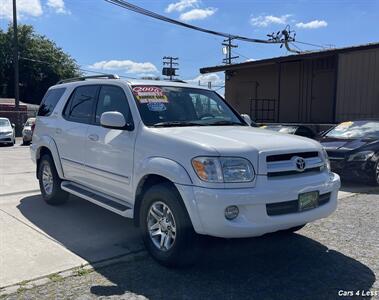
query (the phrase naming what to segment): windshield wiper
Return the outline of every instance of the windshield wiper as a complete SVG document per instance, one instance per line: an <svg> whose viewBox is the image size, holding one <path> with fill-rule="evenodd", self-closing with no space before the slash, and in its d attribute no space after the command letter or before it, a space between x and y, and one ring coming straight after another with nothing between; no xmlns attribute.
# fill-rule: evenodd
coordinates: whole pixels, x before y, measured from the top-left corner
<svg viewBox="0 0 379 300"><path fill-rule="evenodd" d="M185 121L168 121L166 122L160 122L153 125L153 127L176 127L193 126L203 126L205 125L193 122Z"/></svg>
<svg viewBox="0 0 379 300"><path fill-rule="evenodd" d="M211 123L206 124L209 126L213 126L230 125L234 125L245 126L245 124L239 122L235 122L226 120L221 120Z"/></svg>

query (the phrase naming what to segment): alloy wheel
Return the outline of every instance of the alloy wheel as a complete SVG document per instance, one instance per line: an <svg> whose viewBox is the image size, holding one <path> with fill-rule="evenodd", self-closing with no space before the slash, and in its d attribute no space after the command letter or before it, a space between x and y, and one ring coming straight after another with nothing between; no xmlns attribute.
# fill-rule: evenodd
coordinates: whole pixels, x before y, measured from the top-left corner
<svg viewBox="0 0 379 300"><path fill-rule="evenodd" d="M176 225L174 216L168 205L160 201L155 201L150 207L147 217L147 227L149 234L149 236L155 247L162 251L167 251L171 249L174 244L176 237Z"/></svg>
<svg viewBox="0 0 379 300"><path fill-rule="evenodd" d="M49 164L48 163L44 163L43 165L42 174L42 182L44 190L47 195L49 195L52 193L53 189L53 178L51 169Z"/></svg>

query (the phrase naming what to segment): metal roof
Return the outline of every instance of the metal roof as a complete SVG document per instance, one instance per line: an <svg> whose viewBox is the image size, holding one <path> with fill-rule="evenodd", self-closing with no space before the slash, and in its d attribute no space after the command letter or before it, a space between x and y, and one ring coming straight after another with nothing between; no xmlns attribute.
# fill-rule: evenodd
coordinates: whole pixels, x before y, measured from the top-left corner
<svg viewBox="0 0 379 300"><path fill-rule="evenodd" d="M209 67L205 67L200 69L200 73L204 74L207 73L217 72L221 71L232 70L255 67L285 62L297 61L302 60L333 55L350 52L373 49L379 48L379 42L375 43L370 43L361 45L339 48L326 49L319 51L314 51L308 52L301 54L296 54L264 59L246 62L227 65L221 65Z"/></svg>

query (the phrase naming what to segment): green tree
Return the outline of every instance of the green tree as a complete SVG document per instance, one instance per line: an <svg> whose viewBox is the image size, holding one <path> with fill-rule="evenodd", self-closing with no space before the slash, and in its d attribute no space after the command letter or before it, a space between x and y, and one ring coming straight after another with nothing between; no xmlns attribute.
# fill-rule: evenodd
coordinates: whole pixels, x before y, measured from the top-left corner
<svg viewBox="0 0 379 300"><path fill-rule="evenodd" d="M66 53L52 41L45 37L36 33L31 25L18 25L19 54L19 67L20 89L20 100L25 102L39 104L47 89L61 79L73 77L80 75L79 67L74 59ZM14 80L13 57L13 28L10 23L6 32L0 29L0 96L10 97L14 97Z"/></svg>

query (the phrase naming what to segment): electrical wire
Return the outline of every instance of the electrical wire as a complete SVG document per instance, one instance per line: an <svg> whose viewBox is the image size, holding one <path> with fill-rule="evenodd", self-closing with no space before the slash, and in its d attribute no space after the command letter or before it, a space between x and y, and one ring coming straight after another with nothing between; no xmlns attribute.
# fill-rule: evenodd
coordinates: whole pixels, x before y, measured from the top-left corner
<svg viewBox="0 0 379 300"><path fill-rule="evenodd" d="M281 43L280 41L276 41L251 38L237 35L226 33L216 31L207 29L189 24L169 18L164 16L142 8L138 6L131 4L123 0L104 0L107 2L112 4L123 8L153 18L173 24L191 29L210 34L243 41L250 42L269 44L277 43Z"/></svg>
<svg viewBox="0 0 379 300"><path fill-rule="evenodd" d="M20 60L24 60L41 63L43 64L52 65L56 63L52 63L35 59L28 58L24 57L19 57ZM103 75L109 75L109 73L107 73L96 71L85 69L80 66L78 69L79 70L84 72L96 74ZM137 78L126 76L118 75L119 77L129 79L137 79Z"/></svg>
<svg viewBox="0 0 379 300"><path fill-rule="evenodd" d="M297 40L293 42L297 43L310 46L316 47L324 49L326 49L326 47L324 46L310 43L298 41Z"/></svg>

